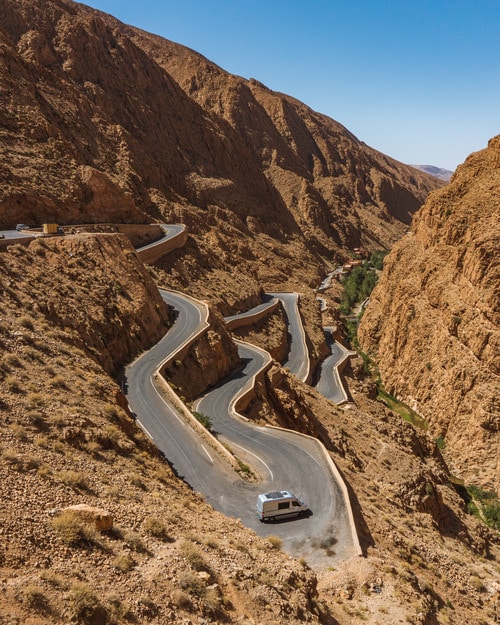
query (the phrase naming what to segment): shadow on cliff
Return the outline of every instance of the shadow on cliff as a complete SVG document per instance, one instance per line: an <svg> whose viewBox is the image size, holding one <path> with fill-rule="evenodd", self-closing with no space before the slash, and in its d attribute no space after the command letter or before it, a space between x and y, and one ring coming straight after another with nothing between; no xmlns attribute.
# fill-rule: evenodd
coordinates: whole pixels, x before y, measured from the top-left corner
<svg viewBox="0 0 500 625"><path fill-rule="evenodd" d="M412 220L413 214L418 211L421 205L421 201L407 189L396 181L385 179L381 181L379 189L379 196L381 201L385 206L388 213L396 219L406 225L410 225Z"/></svg>
<svg viewBox="0 0 500 625"><path fill-rule="evenodd" d="M355 493L339 468L338 470L346 486L352 510L355 525L363 557L367 556L368 547L375 547L375 541L371 532L365 520L360 503Z"/></svg>

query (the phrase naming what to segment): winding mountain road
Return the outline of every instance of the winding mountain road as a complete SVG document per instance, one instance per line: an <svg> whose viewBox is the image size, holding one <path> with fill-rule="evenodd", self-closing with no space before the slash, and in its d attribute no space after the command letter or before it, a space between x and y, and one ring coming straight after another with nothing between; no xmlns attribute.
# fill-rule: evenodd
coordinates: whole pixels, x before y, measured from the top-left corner
<svg viewBox="0 0 500 625"><path fill-rule="evenodd" d="M178 313L176 320L167 334L152 348L140 356L124 370L123 389L128 401L130 409L139 423L172 466L180 478L184 478L196 491L203 492L206 487L207 467L220 461L220 470L227 469L226 464L217 457L211 458L209 453L205 451L207 444L193 429L188 427L179 413L165 398L157 381L157 368L171 353L175 353L184 343L204 327L202 310L186 297L172 292L160 290L161 295L166 304L173 307Z"/></svg>
<svg viewBox="0 0 500 625"><path fill-rule="evenodd" d="M234 398L240 391L267 362L266 352L241 343L238 347L244 365L228 379L197 402L193 408L209 416L220 440L228 445L236 456L252 467L258 477L258 482L247 482L207 444L206 439L191 428L173 407L165 402L155 377L159 365L204 326L200 303L179 294L161 290L162 299L178 312L175 323L159 343L128 366L125 372L124 388L130 407L142 428L146 431L180 477L205 496L206 501L222 513L237 518L261 536L272 534L282 537L284 548L293 555L305 558L312 567L323 567L354 554L353 538L343 491L335 478L331 461L317 440L286 430L255 426L234 414ZM308 502L313 514L309 517L270 525L259 522L255 510L257 494L289 487L295 494Z"/></svg>
<svg viewBox="0 0 500 625"><path fill-rule="evenodd" d="M319 378L315 387L321 394L337 404L340 404L348 401L348 396L340 377L339 367L345 359L356 353L348 350L334 339L332 328L325 327L324 331L326 342L330 350L330 354L321 364L319 372Z"/></svg>
<svg viewBox="0 0 500 625"><path fill-rule="evenodd" d="M176 473L217 510L240 520L259 535L277 535L282 539L284 549L294 556L303 557L313 568L323 568L359 553L359 544L353 528L352 517L344 486L335 466L321 443L313 438L279 428L256 426L235 412L236 399L270 361L270 356L265 351L242 342L237 343L242 366L227 379L196 402L193 409L209 416L219 441L227 445L238 459L251 467L254 475L253 481L244 480L227 461L207 442L209 435L191 427L180 413L167 399L158 372L162 363L208 328L206 306L191 297L161 289L160 293L165 303L176 310L175 323L158 344L126 367L123 387L131 410L138 422L166 458ZM258 493L287 488L308 503L312 513L309 517L268 524L259 522L255 509ZM289 320L296 314L289 312L298 306L296 294L272 294L279 297L288 296ZM290 332L292 338L305 333L301 328ZM304 349L295 337L296 353ZM309 361L301 374L308 377Z"/></svg>
<svg viewBox="0 0 500 625"><path fill-rule="evenodd" d="M251 324L254 319L260 319L274 310L279 304L279 299L265 293L262 297L262 303L244 312L223 318L227 327L232 330L241 326Z"/></svg>
<svg viewBox="0 0 500 625"><path fill-rule="evenodd" d="M345 486L333 462L320 442L314 438L279 428L256 426L235 411L236 400L247 388L253 386L255 376L271 362L269 353L243 342L237 342L242 366L227 379L199 400L194 408L210 417L219 440L189 424L185 414L173 405L159 372L161 364L187 346L208 329L208 310L205 304L185 295L160 289L162 300L176 311L176 318L170 330L157 344L125 368L122 387L133 415L179 476L203 496L216 510L239 519L260 536L277 535L282 539L284 549L294 556L304 557L313 568L323 568L360 552ZM275 305L278 297L282 302L289 324L289 359L284 364L300 379L306 381L310 374L308 352L298 306L298 294L266 294L264 308ZM264 525L258 520L255 508L258 493L287 488L309 504L311 516ZM152 248L165 245L168 240L176 245L183 244L184 226L161 225L166 236L136 251L148 262ZM221 442L228 446L236 457L253 469L252 481L243 479L223 454L216 451ZM23 233L9 232L13 239L22 237Z"/></svg>
<svg viewBox="0 0 500 625"><path fill-rule="evenodd" d="M305 334L298 306L299 298L298 293L270 293L267 295L280 299L282 303L287 318L289 330L289 352L287 360L282 364L294 374L299 379L304 382L308 382L310 375L310 363Z"/></svg>

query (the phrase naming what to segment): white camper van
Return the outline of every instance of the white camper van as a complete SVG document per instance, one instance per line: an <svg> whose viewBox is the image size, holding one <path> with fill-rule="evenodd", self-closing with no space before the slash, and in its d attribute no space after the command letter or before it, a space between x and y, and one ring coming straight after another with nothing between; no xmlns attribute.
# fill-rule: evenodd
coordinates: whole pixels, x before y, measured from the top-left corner
<svg viewBox="0 0 500 625"><path fill-rule="evenodd" d="M277 491L258 495L257 502L257 514L261 522L269 521L290 516L302 516L310 512L307 504L300 500L288 491Z"/></svg>

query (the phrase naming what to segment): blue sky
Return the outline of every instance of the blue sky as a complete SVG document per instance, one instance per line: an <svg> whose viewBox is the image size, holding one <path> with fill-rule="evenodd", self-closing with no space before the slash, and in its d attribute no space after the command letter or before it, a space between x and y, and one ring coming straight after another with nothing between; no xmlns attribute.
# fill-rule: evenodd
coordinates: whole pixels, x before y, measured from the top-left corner
<svg viewBox="0 0 500 625"><path fill-rule="evenodd" d="M472 152L484 148L491 137L500 133L500 0L246 0L86 0L86 4L113 15L122 21L160 35L196 50L228 71L246 78L255 78L270 88L292 96L343 124L365 143L405 163L430 164L453 170Z"/></svg>

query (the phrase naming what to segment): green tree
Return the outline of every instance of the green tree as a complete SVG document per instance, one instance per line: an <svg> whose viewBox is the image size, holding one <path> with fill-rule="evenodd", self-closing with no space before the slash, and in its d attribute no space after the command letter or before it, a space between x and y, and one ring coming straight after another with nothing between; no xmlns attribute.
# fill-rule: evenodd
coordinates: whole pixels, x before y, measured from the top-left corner
<svg viewBox="0 0 500 625"><path fill-rule="evenodd" d="M378 270L382 270L383 266L384 257L388 254L388 250L378 250L373 252L369 259L370 264L373 268Z"/></svg>
<svg viewBox="0 0 500 625"><path fill-rule="evenodd" d="M363 300L368 297L371 293L376 284L377 284L378 280L377 274L373 270L368 270L364 277L359 289L359 299Z"/></svg>
<svg viewBox="0 0 500 625"><path fill-rule="evenodd" d="M369 262L364 262L363 265L355 267L347 276L345 276L342 282L344 290L341 298L340 309L343 314L348 314L356 302L360 302L368 297L376 284L378 280L377 274L371 269Z"/></svg>

